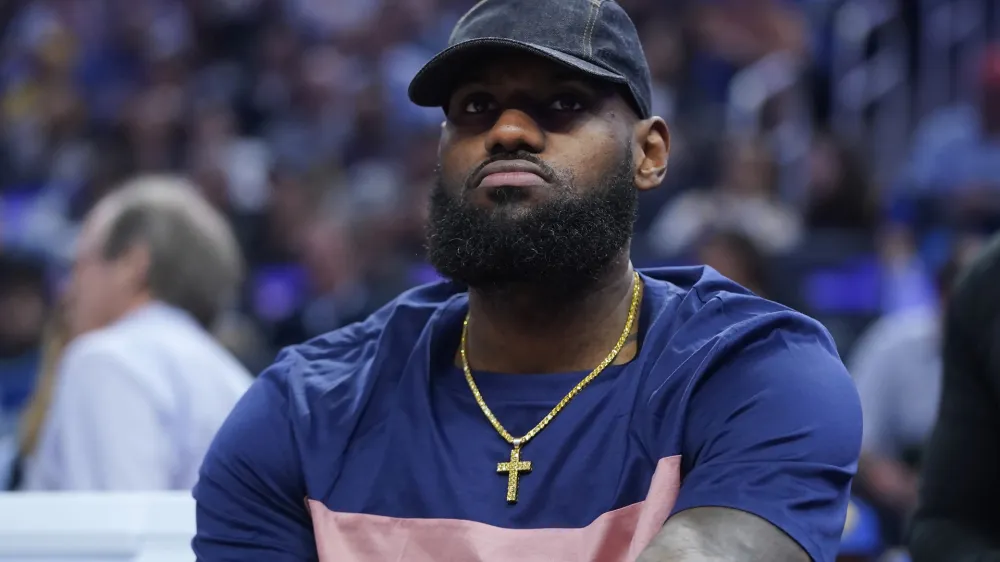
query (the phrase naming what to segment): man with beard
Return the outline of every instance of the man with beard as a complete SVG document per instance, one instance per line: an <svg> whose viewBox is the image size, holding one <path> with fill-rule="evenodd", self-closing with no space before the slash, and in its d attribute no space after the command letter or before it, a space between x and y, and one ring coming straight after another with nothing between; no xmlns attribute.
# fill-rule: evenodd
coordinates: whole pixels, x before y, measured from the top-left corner
<svg viewBox="0 0 1000 562"><path fill-rule="evenodd" d="M433 194L428 232L429 260L449 280L407 292L368 319L284 352L246 395L217 437L196 488L198 530L193 546L200 560L481 560L703 561L707 560L832 561L836 554L862 434L857 395L827 333L817 322L752 294L707 268L682 268L635 272L628 258L638 190L654 189L664 178L669 146L666 124L650 114L650 75L632 23L617 3L598 0L483 0L458 22L448 47L425 66L410 85L410 98L419 105L445 108L439 151L439 182Z"/></svg>

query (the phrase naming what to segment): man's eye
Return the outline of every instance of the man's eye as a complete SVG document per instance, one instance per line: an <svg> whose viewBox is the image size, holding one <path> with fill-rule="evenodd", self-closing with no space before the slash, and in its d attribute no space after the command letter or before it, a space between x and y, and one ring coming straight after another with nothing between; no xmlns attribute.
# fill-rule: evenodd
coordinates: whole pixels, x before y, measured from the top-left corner
<svg viewBox="0 0 1000 562"><path fill-rule="evenodd" d="M463 111L467 114L481 114L493 110L495 107L495 103L490 99L478 97L468 100L465 104Z"/></svg>
<svg viewBox="0 0 1000 562"><path fill-rule="evenodd" d="M563 95L552 100L549 107L553 110L561 112L576 112L584 110L584 104L576 96L568 95Z"/></svg>

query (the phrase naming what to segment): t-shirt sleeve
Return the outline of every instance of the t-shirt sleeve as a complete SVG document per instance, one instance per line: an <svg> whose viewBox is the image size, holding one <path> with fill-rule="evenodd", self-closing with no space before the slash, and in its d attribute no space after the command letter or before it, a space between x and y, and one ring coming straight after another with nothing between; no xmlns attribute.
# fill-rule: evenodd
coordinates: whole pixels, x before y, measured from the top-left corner
<svg viewBox="0 0 1000 562"><path fill-rule="evenodd" d="M308 561L317 559L310 519L305 504L306 491L288 408L285 389L284 376L294 363L285 355L256 381L238 403L219 431L205 458L195 490L197 530L192 544L197 560L204 562L240 561Z"/></svg>
<svg viewBox="0 0 1000 562"><path fill-rule="evenodd" d="M725 507L748 512L767 520L795 540L816 562L832 562L836 557L861 444L862 417L858 394L826 331L808 319L786 314L770 327L757 326L754 330L759 336L740 334L733 337L746 340L716 359L719 366L699 380L691 393L685 427L683 449L685 473L674 513L697 507Z"/></svg>

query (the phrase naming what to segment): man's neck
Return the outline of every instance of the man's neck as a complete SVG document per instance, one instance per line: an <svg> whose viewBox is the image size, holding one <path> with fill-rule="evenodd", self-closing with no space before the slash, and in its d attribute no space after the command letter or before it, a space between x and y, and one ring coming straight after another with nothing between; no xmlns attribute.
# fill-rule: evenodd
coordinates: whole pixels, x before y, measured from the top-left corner
<svg viewBox="0 0 1000 562"><path fill-rule="evenodd" d="M632 269L627 256L611 266L604 275L577 298L554 300L551 293L543 294L528 290L496 292L470 290L470 320L467 346L469 361L473 369L515 374L568 372L593 369L607 356L621 335L626 322L632 298Z"/></svg>
<svg viewBox="0 0 1000 562"><path fill-rule="evenodd" d="M137 311L148 306L154 302L152 295L146 291L141 291L124 303L122 308L111 323L116 323L133 314Z"/></svg>

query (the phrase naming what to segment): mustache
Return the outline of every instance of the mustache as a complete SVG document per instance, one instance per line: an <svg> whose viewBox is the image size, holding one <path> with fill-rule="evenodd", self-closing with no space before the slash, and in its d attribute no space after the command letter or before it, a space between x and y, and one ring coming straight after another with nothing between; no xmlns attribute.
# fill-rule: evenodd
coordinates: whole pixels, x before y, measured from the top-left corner
<svg viewBox="0 0 1000 562"><path fill-rule="evenodd" d="M549 181L553 181L560 176L542 160L532 153L522 150L511 152L506 152L494 155L478 164L467 176L463 183L466 191L475 188L472 182L486 166L498 161L521 160L530 162L539 168L543 174L545 179Z"/></svg>

